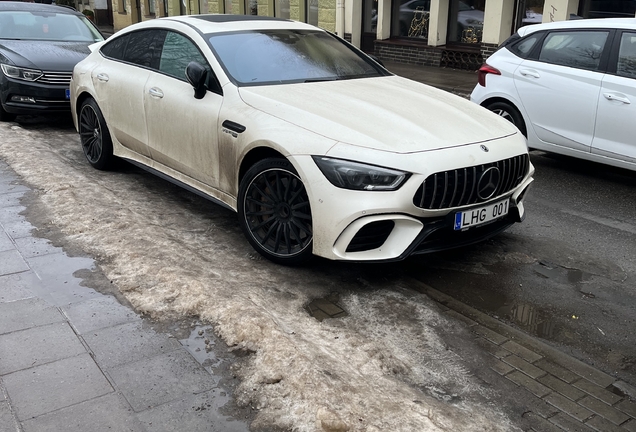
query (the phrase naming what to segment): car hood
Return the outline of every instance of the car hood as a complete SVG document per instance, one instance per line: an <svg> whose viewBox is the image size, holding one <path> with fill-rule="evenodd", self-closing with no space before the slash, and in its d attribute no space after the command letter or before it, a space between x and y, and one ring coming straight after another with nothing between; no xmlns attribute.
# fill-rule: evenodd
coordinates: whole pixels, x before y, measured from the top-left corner
<svg viewBox="0 0 636 432"><path fill-rule="evenodd" d="M2 39L0 42L0 60L5 57L16 66L43 70L48 71L66 71L71 72L76 64L87 56L90 52L88 47L89 43L83 42L60 42L24 40L10 40Z"/></svg>
<svg viewBox="0 0 636 432"><path fill-rule="evenodd" d="M257 109L313 132L342 143L396 153L410 153L440 149L488 141L517 133L516 128L509 122L481 107L464 99L441 90L400 77L386 77L296 84L249 87L240 88L240 94L244 102Z"/></svg>

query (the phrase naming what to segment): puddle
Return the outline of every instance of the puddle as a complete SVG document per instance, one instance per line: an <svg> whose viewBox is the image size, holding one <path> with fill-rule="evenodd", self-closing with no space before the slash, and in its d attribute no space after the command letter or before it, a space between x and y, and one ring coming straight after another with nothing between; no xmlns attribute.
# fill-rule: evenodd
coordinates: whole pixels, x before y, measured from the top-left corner
<svg viewBox="0 0 636 432"><path fill-rule="evenodd" d="M483 311L489 312L498 319L502 318L515 323L525 331L539 337L548 339L553 337L556 332L556 324L551 318L552 315L548 312L531 305L515 301L502 294L482 291L478 296L480 303L478 308Z"/></svg>
<svg viewBox="0 0 636 432"><path fill-rule="evenodd" d="M326 297L312 300L305 308L308 313L319 321L329 318L340 318L347 315L346 311L336 304L339 302L339 293L333 293Z"/></svg>
<svg viewBox="0 0 636 432"><path fill-rule="evenodd" d="M222 359L218 359L215 353L216 337L211 326L198 326L194 327L187 339L182 339L179 341L197 361L211 373L215 377L214 369L220 366L225 361Z"/></svg>
<svg viewBox="0 0 636 432"><path fill-rule="evenodd" d="M593 275L591 274L575 268L568 268L545 261L539 261L539 263L534 266L534 271L545 278L552 279L562 283L571 283L576 284L589 281L591 280Z"/></svg>

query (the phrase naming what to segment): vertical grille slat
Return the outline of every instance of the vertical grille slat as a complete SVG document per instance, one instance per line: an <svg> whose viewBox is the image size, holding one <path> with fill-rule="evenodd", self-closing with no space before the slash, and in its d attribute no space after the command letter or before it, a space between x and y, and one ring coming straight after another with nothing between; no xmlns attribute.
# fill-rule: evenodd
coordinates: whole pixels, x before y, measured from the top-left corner
<svg viewBox="0 0 636 432"><path fill-rule="evenodd" d="M529 158L526 153L515 157L487 164L440 172L432 174L424 181L413 200L414 204L418 207L431 210L458 207L480 203L505 194L509 192L521 183L529 171ZM482 174L493 166L500 171L500 180L496 190L492 197L485 200L478 196L478 184Z"/></svg>

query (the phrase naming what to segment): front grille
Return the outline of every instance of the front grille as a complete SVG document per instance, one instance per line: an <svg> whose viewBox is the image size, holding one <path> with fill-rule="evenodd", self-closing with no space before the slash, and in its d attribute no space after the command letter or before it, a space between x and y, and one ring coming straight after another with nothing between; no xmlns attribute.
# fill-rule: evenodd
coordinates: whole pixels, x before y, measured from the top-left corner
<svg viewBox="0 0 636 432"><path fill-rule="evenodd" d="M71 80L72 72L44 72L43 74L37 81L44 84L63 85L68 86Z"/></svg>
<svg viewBox="0 0 636 432"><path fill-rule="evenodd" d="M507 193L520 184L529 171L529 157L527 153L512 158L492 163L431 174L422 184L415 195L413 201L417 207L431 210L452 208L480 203ZM491 167L496 167L499 171L500 176L499 183L494 192L484 199L480 197L478 191L478 184L483 173Z"/></svg>

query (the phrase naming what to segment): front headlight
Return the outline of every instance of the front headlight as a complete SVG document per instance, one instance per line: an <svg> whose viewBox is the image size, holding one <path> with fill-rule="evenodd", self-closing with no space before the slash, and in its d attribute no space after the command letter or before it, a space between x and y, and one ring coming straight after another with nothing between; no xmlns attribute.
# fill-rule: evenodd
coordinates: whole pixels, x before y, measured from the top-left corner
<svg viewBox="0 0 636 432"><path fill-rule="evenodd" d="M42 71L36 70L17 67L5 64L1 64L0 67L5 76L11 78L23 80L28 81L34 81L38 79L43 75Z"/></svg>
<svg viewBox="0 0 636 432"><path fill-rule="evenodd" d="M356 190L381 191L393 191L399 189L410 174L405 172L351 161L320 156L312 156L315 162L321 171L332 184L340 188Z"/></svg>

